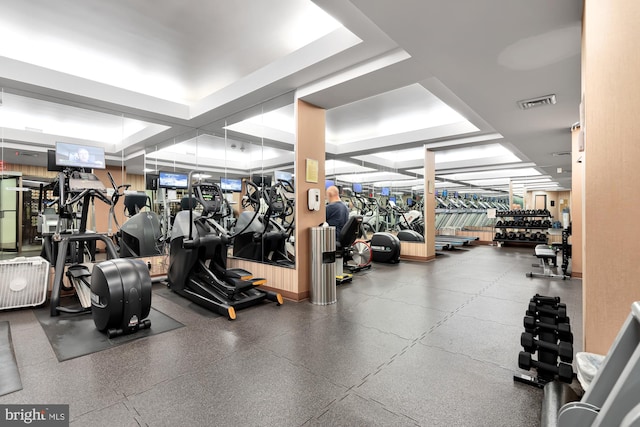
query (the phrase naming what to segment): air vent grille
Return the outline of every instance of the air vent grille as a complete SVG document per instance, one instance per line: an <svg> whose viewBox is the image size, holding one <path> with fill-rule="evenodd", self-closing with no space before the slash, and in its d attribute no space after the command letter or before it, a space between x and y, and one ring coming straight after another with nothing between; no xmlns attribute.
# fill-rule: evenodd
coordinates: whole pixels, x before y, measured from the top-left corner
<svg viewBox="0 0 640 427"><path fill-rule="evenodd" d="M523 100L517 102L519 107L524 110L530 109L536 107L547 105L551 105L556 104L557 100L555 94L550 94L552 95L548 95L531 99Z"/></svg>

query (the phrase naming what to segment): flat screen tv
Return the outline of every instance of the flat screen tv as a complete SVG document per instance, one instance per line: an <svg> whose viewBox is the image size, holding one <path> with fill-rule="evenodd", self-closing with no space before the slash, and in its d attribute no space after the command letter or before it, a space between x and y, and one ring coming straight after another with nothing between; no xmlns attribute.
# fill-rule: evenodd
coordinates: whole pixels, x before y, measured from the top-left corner
<svg viewBox="0 0 640 427"><path fill-rule="evenodd" d="M360 183L353 183L353 189L354 193L359 194L363 193L362 192L362 184Z"/></svg>
<svg viewBox="0 0 640 427"><path fill-rule="evenodd" d="M327 179L325 181L325 189L329 188L330 186L334 186L335 184L335 182L333 180Z"/></svg>
<svg viewBox="0 0 640 427"><path fill-rule="evenodd" d="M56 154L55 150L47 150L47 170L53 172L59 172L64 170L64 168L65 167L56 165Z"/></svg>
<svg viewBox="0 0 640 427"><path fill-rule="evenodd" d="M223 191L239 192L242 191L242 181L239 179L225 178L221 178L221 186L220 186Z"/></svg>
<svg viewBox="0 0 640 427"><path fill-rule="evenodd" d="M396 197L392 196L393 197L389 197L389 201L392 202L396 203L394 202L396 202Z"/></svg>
<svg viewBox="0 0 640 427"><path fill-rule="evenodd" d="M257 175L259 176L253 176L252 181L254 184L260 187L271 187L272 183L272 181L271 176Z"/></svg>
<svg viewBox="0 0 640 427"><path fill-rule="evenodd" d="M414 202L412 198L407 198L406 200L406 204L408 207L412 207L414 204Z"/></svg>
<svg viewBox="0 0 640 427"><path fill-rule="evenodd" d="M100 147L94 147L68 143L60 142L56 142L55 157L56 166L74 168L105 169L105 161L104 148Z"/></svg>
<svg viewBox="0 0 640 427"><path fill-rule="evenodd" d="M156 174L146 174L145 183L145 189L148 190L157 190L158 188L158 177L160 177Z"/></svg>
<svg viewBox="0 0 640 427"><path fill-rule="evenodd" d="M158 177L158 188L181 189L188 189L188 174L184 173L160 171Z"/></svg>
<svg viewBox="0 0 640 427"><path fill-rule="evenodd" d="M390 195L390 191L389 187L382 187L381 190L381 196L388 196Z"/></svg>
<svg viewBox="0 0 640 427"><path fill-rule="evenodd" d="M274 173L274 177L276 181L276 182L280 180L285 181L292 183L293 174L289 172L281 171L275 171Z"/></svg>

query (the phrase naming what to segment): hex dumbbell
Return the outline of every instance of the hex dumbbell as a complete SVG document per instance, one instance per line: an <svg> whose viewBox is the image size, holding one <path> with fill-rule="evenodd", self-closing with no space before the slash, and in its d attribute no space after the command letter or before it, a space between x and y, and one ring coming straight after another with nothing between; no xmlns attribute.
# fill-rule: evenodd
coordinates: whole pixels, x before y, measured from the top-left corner
<svg viewBox="0 0 640 427"><path fill-rule="evenodd" d="M555 331L557 335L559 340L566 342L573 343L573 335L571 331L571 327L569 323L561 323L555 324L543 322L538 320L532 316L525 316L523 321L525 330L535 335L536 335L535 331L539 329Z"/></svg>
<svg viewBox="0 0 640 427"><path fill-rule="evenodd" d="M567 316L566 308L566 304L558 303L556 308L548 307L544 305L539 305L532 301L529 304L529 308L526 312L526 316L539 317L540 315L544 315L557 318L558 323L568 323L569 319Z"/></svg>
<svg viewBox="0 0 640 427"><path fill-rule="evenodd" d="M547 363L540 362L533 359L531 353L525 352L519 352L518 365L521 369L529 370L533 367L537 370L539 375L544 376L548 373L557 375L559 380L570 384L573 380L573 370L571 365L566 363L560 362L557 366Z"/></svg>
<svg viewBox="0 0 640 427"><path fill-rule="evenodd" d="M558 355L563 362L571 363L573 359L573 347L571 343L561 341L558 343L552 343L535 339L532 333L525 332L521 334L521 344L525 351L532 353L539 349L547 351Z"/></svg>

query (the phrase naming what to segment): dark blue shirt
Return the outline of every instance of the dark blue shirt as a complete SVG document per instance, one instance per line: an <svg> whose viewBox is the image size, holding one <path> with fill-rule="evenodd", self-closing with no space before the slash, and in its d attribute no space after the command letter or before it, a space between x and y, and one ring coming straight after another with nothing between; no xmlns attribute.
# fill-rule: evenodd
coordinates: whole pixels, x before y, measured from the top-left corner
<svg viewBox="0 0 640 427"><path fill-rule="evenodd" d="M349 211L346 205L342 201L338 201L326 205L326 221L330 226L334 226L336 229L336 238L338 239L341 231L343 227L349 219Z"/></svg>

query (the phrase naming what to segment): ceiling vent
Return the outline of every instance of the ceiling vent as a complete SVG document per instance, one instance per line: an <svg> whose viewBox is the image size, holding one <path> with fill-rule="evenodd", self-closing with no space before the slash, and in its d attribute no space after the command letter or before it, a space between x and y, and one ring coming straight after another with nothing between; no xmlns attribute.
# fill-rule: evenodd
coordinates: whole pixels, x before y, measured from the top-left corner
<svg viewBox="0 0 640 427"><path fill-rule="evenodd" d="M518 105L521 109L525 110L540 106L556 104L556 98L555 94L553 94L544 96L530 99L518 101Z"/></svg>
<svg viewBox="0 0 640 427"><path fill-rule="evenodd" d="M570 155L573 153L570 151L563 151L559 152L556 152L552 153L552 156L556 157L561 156L565 156Z"/></svg>

